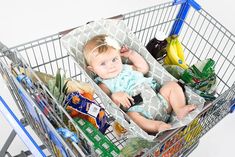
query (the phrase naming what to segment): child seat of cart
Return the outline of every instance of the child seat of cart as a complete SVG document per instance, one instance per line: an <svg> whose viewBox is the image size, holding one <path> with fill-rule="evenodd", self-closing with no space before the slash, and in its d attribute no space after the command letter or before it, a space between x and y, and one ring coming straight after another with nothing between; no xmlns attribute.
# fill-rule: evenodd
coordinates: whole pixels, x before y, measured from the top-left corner
<svg viewBox="0 0 235 157"><path fill-rule="evenodd" d="M86 63L83 54L83 47L86 42L94 36L101 34L105 34L110 36L116 40L122 45L128 45L129 48L134 50L144 57L144 59L148 62L150 70L147 75L152 77L161 85L162 85L169 81L178 81L171 75L154 59L141 42L127 26L122 20L112 19L101 19L79 27L75 29L64 35L61 39L62 43L64 47L80 69L87 78L94 88L98 96L102 102L105 107L106 111L110 113L123 127L127 129L129 134L132 136L136 136L144 138L151 141L155 139L159 134L154 135L150 135L144 131L136 124L119 108L112 101L100 88L93 80L94 79L94 75L86 69ZM171 130L177 128L184 126L188 124L201 112L205 102L205 100L201 97L195 93L189 88L185 85L185 93L186 99L188 104L194 104L198 106L194 111L189 114L182 120L178 121L174 114L172 115L169 122L172 126Z"/></svg>

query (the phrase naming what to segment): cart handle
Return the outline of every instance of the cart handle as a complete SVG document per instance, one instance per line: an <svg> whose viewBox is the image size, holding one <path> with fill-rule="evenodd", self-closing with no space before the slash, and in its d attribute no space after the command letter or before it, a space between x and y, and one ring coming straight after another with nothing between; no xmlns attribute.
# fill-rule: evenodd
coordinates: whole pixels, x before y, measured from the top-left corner
<svg viewBox="0 0 235 157"><path fill-rule="evenodd" d="M174 0L173 5L176 5L181 4L180 9L176 17L176 19L173 25L171 30L170 35L179 35L179 33L183 26L183 24L186 18L189 11L190 7L192 7L198 11L202 8L201 7L198 3L193 0Z"/></svg>
<svg viewBox="0 0 235 157"><path fill-rule="evenodd" d="M201 8L201 6L194 0L174 0L173 5L175 5L187 3L195 9L198 10L202 9Z"/></svg>

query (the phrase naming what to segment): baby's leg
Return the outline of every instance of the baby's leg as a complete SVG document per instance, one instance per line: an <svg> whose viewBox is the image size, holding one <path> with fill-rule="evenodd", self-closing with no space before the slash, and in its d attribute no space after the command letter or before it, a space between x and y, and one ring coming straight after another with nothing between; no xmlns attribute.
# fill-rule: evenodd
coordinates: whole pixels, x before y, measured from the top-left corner
<svg viewBox="0 0 235 157"><path fill-rule="evenodd" d="M169 110L168 108L169 113L173 108L173 110L176 114L179 119L183 119L187 114L196 108L196 106L194 105L186 105L186 101L184 93L182 89L178 84L177 82L169 82L163 86L160 90L160 94L167 100L169 104Z"/></svg>
<svg viewBox="0 0 235 157"><path fill-rule="evenodd" d="M165 123L165 122L153 120L148 119L144 117L137 112L127 112L127 113L134 122L144 130L149 133L155 133L157 132L166 130L171 128L171 125Z"/></svg>

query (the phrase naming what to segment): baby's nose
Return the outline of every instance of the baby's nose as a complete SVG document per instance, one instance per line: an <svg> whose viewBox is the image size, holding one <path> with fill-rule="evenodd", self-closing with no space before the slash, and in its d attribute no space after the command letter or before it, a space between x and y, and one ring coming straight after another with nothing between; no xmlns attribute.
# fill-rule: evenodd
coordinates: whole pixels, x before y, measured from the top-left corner
<svg viewBox="0 0 235 157"><path fill-rule="evenodd" d="M111 68L115 66L115 63L113 62L109 62L109 67Z"/></svg>

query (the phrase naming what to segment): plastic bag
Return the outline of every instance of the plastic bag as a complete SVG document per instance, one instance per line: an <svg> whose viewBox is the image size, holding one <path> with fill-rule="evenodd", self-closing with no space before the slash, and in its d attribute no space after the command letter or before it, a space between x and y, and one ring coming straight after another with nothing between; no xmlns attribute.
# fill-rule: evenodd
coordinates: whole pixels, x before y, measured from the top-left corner
<svg viewBox="0 0 235 157"><path fill-rule="evenodd" d="M135 138L128 138L126 146L121 150L121 152L120 156L125 157L141 156L145 153L152 147L157 143L147 141L147 140L137 137L133 137Z"/></svg>
<svg viewBox="0 0 235 157"><path fill-rule="evenodd" d="M184 73L184 69L177 65L163 65L164 68L173 76L177 79L180 79L183 73Z"/></svg>
<svg viewBox="0 0 235 157"><path fill-rule="evenodd" d="M205 59L207 60L200 61L190 67L189 69L185 70L181 77L181 78L185 83L193 88L202 92L206 92L210 94L214 92L215 91L216 83L216 77L214 69L215 67L215 61L211 59Z"/></svg>

